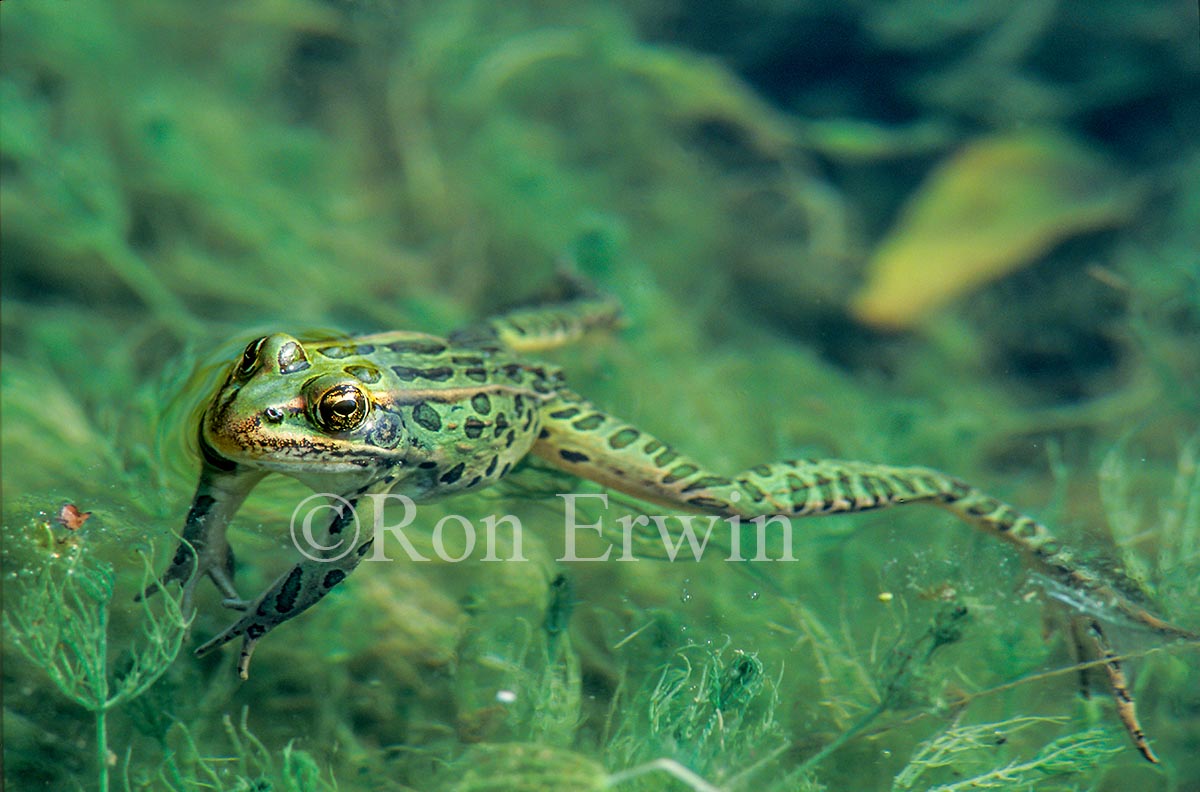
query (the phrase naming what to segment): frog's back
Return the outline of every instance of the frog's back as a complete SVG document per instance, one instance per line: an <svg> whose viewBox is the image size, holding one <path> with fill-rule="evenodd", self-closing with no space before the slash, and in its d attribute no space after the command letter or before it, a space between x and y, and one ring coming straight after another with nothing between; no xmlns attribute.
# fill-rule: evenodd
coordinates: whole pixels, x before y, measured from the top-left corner
<svg viewBox="0 0 1200 792"><path fill-rule="evenodd" d="M397 416L409 447L403 452L410 465L422 472L407 479L413 495L441 495L485 485L505 475L530 449L540 430L540 404L554 395L562 380L559 369L527 362L498 347L461 345L436 336L413 332L393 332L341 340L305 342L305 347L330 362L334 362L368 389L375 407Z"/></svg>

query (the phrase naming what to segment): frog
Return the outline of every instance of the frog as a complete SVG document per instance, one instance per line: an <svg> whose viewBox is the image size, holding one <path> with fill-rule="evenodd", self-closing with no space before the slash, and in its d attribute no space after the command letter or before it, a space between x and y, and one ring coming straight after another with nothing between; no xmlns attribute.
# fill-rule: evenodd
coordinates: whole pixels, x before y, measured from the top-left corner
<svg viewBox="0 0 1200 792"><path fill-rule="evenodd" d="M230 366L196 422L202 468L177 550L162 577L142 595L180 583L183 612L194 613L198 582L209 578L239 618L194 651L199 657L241 638L236 674L245 680L255 646L271 631L310 608L347 579L373 546L372 536L336 559L304 557L253 599L242 599L234 584L234 557L226 532L239 507L259 482L272 473L293 477L319 493L333 494L348 507L331 511L324 533L331 545L340 541L355 507L365 496L399 492L417 503L494 486L528 458L638 500L677 511L745 520L770 517L797 518L856 513L922 503L946 509L965 523L1013 547L1067 617L1072 644L1105 672L1120 720L1137 750L1149 761L1158 762L1141 727L1120 656L1108 640L1104 622L1115 619L1164 636L1193 640L1198 636L1155 615L1140 585L1119 571L1094 569L1039 521L974 486L933 468L830 459L799 459L759 464L733 475L723 475L656 436L613 415L568 388L561 370L530 357L624 325L620 303L580 278L566 275L554 294L502 312L442 337L413 331L304 339L280 332L253 339Z"/></svg>

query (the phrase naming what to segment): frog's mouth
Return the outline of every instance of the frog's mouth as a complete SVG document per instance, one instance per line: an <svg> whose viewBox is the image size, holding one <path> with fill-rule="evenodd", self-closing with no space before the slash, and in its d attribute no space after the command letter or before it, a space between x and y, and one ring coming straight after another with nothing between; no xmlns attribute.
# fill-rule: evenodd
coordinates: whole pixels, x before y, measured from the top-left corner
<svg viewBox="0 0 1200 792"><path fill-rule="evenodd" d="M344 439L318 436L313 432L280 430L260 412L235 420L229 420L229 410L221 411L226 420L217 420L210 409L201 418L199 437L200 451L207 465L226 471L239 467L277 472L301 478L318 470L324 475L361 474L364 470L377 467L390 455L377 448L361 448L358 443ZM402 459L387 459L388 464L402 464Z"/></svg>

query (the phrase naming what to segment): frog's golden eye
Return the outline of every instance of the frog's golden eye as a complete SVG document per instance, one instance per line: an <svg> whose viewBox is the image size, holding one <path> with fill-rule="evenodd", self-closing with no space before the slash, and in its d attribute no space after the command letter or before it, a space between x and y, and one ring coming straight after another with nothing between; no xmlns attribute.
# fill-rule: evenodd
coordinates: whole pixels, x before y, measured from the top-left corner
<svg viewBox="0 0 1200 792"><path fill-rule="evenodd" d="M261 337L249 343L244 351L235 372L238 377L247 377L256 370L258 363L258 353L268 337Z"/></svg>
<svg viewBox="0 0 1200 792"><path fill-rule="evenodd" d="M313 413L315 421L322 430L332 433L348 432L360 426L366 418L369 404L366 394L357 386L348 383L335 386L326 391L317 399Z"/></svg>

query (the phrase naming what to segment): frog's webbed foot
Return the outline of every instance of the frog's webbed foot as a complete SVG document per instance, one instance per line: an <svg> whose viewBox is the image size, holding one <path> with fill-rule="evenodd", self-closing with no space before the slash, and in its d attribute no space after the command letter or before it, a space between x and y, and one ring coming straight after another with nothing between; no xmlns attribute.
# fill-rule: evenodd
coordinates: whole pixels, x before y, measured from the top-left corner
<svg viewBox="0 0 1200 792"><path fill-rule="evenodd" d="M227 607L245 612L244 616L195 650L196 656L203 656L240 636L243 640L237 667L238 674L243 680L248 678L248 668L255 646L268 632L312 606L346 578L373 544L368 540L345 558L327 562L309 559L297 564L288 572L279 578L252 603L233 596L222 603Z"/></svg>

